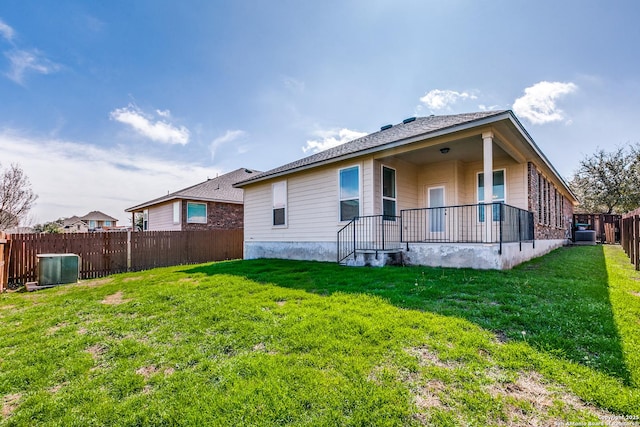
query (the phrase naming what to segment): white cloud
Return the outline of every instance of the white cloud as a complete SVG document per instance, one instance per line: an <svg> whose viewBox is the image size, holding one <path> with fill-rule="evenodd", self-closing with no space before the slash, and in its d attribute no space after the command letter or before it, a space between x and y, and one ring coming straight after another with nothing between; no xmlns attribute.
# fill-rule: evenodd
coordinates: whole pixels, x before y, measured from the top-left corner
<svg viewBox="0 0 640 427"><path fill-rule="evenodd" d="M61 69L60 65L53 62L46 58L41 52L36 49L30 51L17 49L14 49L3 53L10 60L11 68L9 72L4 74L10 79L19 84L23 84L25 74L28 72L35 72L41 74L50 74Z"/></svg>
<svg viewBox="0 0 640 427"><path fill-rule="evenodd" d="M313 154L345 143L366 135L367 133L360 132L347 129L342 129L338 131L334 130L314 132L321 139L315 140L308 140L306 144L302 149L304 153L311 151Z"/></svg>
<svg viewBox="0 0 640 427"><path fill-rule="evenodd" d="M467 92L460 92L449 90L434 89L425 94L420 100L423 103L431 110L439 110L448 109L459 100L473 100L477 98L476 96Z"/></svg>
<svg viewBox="0 0 640 427"><path fill-rule="evenodd" d="M480 111L491 111L496 110L500 108L500 105L492 105L488 106L484 104L479 104L478 107Z"/></svg>
<svg viewBox="0 0 640 427"><path fill-rule="evenodd" d="M224 171L201 167L197 165L156 158L140 152L133 152L125 147L102 148L93 145L50 138L30 138L5 130L0 132L0 149L3 167L17 162L31 181L33 191L39 196L31 216L34 223L40 223L74 215L83 215L93 210L99 210L120 220L121 225L128 225L130 216L124 209L201 182Z"/></svg>
<svg viewBox="0 0 640 427"><path fill-rule="evenodd" d="M512 108L518 116L526 119L534 124L543 124L552 122L565 120L564 112L556 105L556 101L560 98L576 91L579 87L573 83L553 82L542 81L530 87L526 88L523 96L515 100Z"/></svg>
<svg viewBox="0 0 640 427"><path fill-rule="evenodd" d="M213 140L210 145L211 158L214 159L216 151L221 145L238 139L246 135L246 132L242 130L226 130L225 134Z"/></svg>
<svg viewBox="0 0 640 427"><path fill-rule="evenodd" d="M15 36L15 32L13 28L0 19L0 35L5 39L8 41L12 41Z"/></svg>
<svg viewBox="0 0 640 427"><path fill-rule="evenodd" d="M154 141L169 144L176 144L185 145L189 142L190 134L189 130L183 126L177 127L164 120L158 120L154 121L154 118L146 116L142 111L133 105L127 107L116 109L110 113L110 119L129 125L139 134ZM156 112L160 117L166 118L170 116L169 110L162 111L157 109Z"/></svg>

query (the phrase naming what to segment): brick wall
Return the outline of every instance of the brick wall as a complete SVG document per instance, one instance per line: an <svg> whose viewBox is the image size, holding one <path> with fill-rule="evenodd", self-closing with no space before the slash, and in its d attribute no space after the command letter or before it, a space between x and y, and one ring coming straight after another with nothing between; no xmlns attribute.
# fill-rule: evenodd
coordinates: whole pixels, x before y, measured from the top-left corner
<svg viewBox="0 0 640 427"><path fill-rule="evenodd" d="M183 230L206 230L223 229L227 230L243 228L243 205L239 204L212 202L207 202L207 224L203 224L187 223L187 202L183 203Z"/></svg>
<svg viewBox="0 0 640 427"><path fill-rule="evenodd" d="M528 163L528 198L529 210L534 213L535 235L535 239L567 239L571 237L571 229L573 214L573 206L570 200L549 180L539 171L533 163Z"/></svg>

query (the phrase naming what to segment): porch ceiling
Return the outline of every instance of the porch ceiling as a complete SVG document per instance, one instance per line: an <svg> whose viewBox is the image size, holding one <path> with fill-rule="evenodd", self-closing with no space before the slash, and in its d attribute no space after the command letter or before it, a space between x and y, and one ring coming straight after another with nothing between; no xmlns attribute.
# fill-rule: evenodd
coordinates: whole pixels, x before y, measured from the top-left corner
<svg viewBox="0 0 640 427"><path fill-rule="evenodd" d="M451 141L435 144L430 146L395 154L391 156L417 165L421 165L441 162L445 161L458 160L464 162L483 161L483 142L480 135L473 136ZM507 158L511 157L508 153L501 148L499 144L494 144L493 153L494 159ZM446 148L450 149L445 153L440 151Z"/></svg>

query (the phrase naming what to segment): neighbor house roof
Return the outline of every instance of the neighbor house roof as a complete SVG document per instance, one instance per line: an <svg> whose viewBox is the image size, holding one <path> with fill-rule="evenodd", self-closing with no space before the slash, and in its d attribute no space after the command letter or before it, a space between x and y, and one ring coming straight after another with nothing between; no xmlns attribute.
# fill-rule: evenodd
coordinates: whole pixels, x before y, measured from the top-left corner
<svg viewBox="0 0 640 427"><path fill-rule="evenodd" d="M241 188L249 184L302 170L396 147L431 138L479 126L505 121L509 123L521 136L526 145L534 152L558 179L572 197L576 197L561 176L539 148L511 110L490 111L466 113L460 114L409 118L398 124L383 126L381 130L332 148L256 175L235 184L235 186Z"/></svg>
<svg viewBox="0 0 640 427"><path fill-rule="evenodd" d="M85 221L93 220L96 221L117 221L117 219L103 213L99 211L93 211L79 218L80 220Z"/></svg>
<svg viewBox="0 0 640 427"><path fill-rule="evenodd" d="M200 183L143 203L124 210L127 212L134 212L153 205L179 199L184 199L202 201L214 201L239 204L243 203L243 190L238 188L234 188L233 184L259 174L261 172L245 168L241 168L236 170Z"/></svg>
<svg viewBox="0 0 640 427"><path fill-rule="evenodd" d="M300 169L350 157L355 154L359 155L371 150L385 149L390 144L409 139L417 136L426 135L439 131L478 121L490 117L502 115L509 110L501 110L497 111L481 112L437 116L419 117L407 119L396 125L383 126L381 130L343 144L259 174L236 184L239 188L246 184Z"/></svg>

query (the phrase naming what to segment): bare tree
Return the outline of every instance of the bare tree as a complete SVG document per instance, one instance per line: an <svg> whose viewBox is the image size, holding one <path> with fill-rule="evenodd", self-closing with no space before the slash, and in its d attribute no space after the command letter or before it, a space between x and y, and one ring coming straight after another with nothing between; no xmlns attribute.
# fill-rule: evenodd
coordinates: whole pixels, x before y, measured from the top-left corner
<svg viewBox="0 0 640 427"><path fill-rule="evenodd" d="M24 218L32 207L37 197L33 192L28 178L17 164L13 164L4 170L0 170L0 230L5 230L12 227L17 227L21 219Z"/></svg>
<svg viewBox="0 0 640 427"><path fill-rule="evenodd" d="M625 213L640 206L640 149L638 145L626 147L620 147L611 153L600 149L592 155L581 160L578 170L574 174L569 183L572 190L578 198L580 202L578 210L585 213Z"/></svg>

